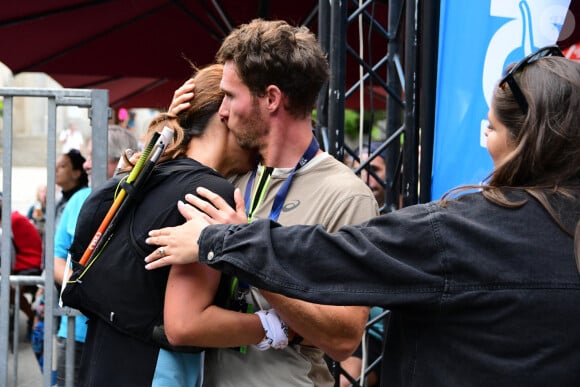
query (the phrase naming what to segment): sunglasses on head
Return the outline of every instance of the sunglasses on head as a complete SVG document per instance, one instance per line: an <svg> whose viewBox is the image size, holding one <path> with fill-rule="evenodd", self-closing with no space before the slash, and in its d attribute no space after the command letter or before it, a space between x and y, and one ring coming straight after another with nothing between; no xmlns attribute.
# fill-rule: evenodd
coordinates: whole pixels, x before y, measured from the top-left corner
<svg viewBox="0 0 580 387"><path fill-rule="evenodd" d="M523 114L527 114L528 108L528 103L525 97L515 79L513 75L522 70L527 66L535 62L541 58L551 56L557 56L564 57L563 53L557 45L550 46L546 46L527 56L521 60L508 70L500 81L498 86L502 87L506 82L509 87Z"/></svg>

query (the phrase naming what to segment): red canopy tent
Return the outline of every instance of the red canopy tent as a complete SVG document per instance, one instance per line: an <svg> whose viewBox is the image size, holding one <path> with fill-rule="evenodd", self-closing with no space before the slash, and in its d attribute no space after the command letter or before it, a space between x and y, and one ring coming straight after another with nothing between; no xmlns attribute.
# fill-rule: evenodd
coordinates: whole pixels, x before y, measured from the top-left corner
<svg viewBox="0 0 580 387"><path fill-rule="evenodd" d="M22 72L45 72L66 88L82 88L109 89L111 107L141 107L164 108L174 90L193 72L188 61L200 66L211 63L220 44L231 28L257 17L270 18L282 18L294 24L302 24L309 15L315 15L317 1L274 2L255 0L210 0L179 1L157 0L140 1L128 0L103 1L79 0L53 0L49 1L12 1L2 4L0 15L0 60L16 74Z"/></svg>
<svg viewBox="0 0 580 387"><path fill-rule="evenodd" d="M29 0L3 2L0 16L0 60L16 74L23 72L45 72L66 88L109 89L110 106L127 108L140 107L165 108L172 93L193 72L188 61L200 66L211 63L222 40L233 27L257 17L286 20L293 24L305 24L317 33L317 0L274 1L266 0L159 0L138 1L131 0ZM346 90L359 78L357 63L347 57ZM373 16L382 25L386 25L388 10L387 1L377 1ZM379 59L387 50L385 39L377 39L367 51ZM579 29L573 27L574 33L560 42L563 48L580 41ZM373 88L374 108L385 107L385 95ZM356 27L348 30L349 46L356 50L359 44ZM572 17L579 14L580 0L572 0L570 7ZM347 100L347 107L356 108L358 104L358 91ZM368 91L365 96L365 106L370 106Z"/></svg>

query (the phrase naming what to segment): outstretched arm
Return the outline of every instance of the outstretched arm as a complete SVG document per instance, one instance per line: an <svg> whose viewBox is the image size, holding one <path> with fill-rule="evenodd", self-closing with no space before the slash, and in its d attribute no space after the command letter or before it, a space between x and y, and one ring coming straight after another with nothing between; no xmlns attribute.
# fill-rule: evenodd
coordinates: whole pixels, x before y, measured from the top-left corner
<svg viewBox="0 0 580 387"><path fill-rule="evenodd" d="M283 227L268 220L258 220L247 225L212 225L202 230L199 239L199 261L213 267L237 276L259 288L316 303L336 305L378 305L388 307L415 302L438 304L445 284L445 266L441 261L445 254L434 228L434 220L425 206L415 206L376 218L365 224L357 226L347 226L334 233L329 233L321 226L293 226Z"/></svg>

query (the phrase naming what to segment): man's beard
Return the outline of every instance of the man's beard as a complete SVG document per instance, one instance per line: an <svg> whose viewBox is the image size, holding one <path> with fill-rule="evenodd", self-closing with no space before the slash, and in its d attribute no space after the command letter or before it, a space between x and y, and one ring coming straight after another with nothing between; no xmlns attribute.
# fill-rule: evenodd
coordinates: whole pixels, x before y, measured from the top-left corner
<svg viewBox="0 0 580 387"><path fill-rule="evenodd" d="M243 149L250 150L255 150L259 149L261 143L260 139L269 132L269 131L260 113L257 98L252 105L252 110L247 119L242 122L240 130L233 131L239 146Z"/></svg>

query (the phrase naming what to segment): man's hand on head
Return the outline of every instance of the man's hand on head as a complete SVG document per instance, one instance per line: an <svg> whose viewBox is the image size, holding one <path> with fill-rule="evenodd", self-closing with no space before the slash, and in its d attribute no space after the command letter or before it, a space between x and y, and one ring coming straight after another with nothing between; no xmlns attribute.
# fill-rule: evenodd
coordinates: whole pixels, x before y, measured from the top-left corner
<svg viewBox="0 0 580 387"><path fill-rule="evenodd" d="M181 86L174 92L174 96L172 100L171 104L168 109L168 113L172 114L176 116L181 112L189 108L191 104L191 100L193 99L194 95L193 91L195 87L193 78L189 79Z"/></svg>

